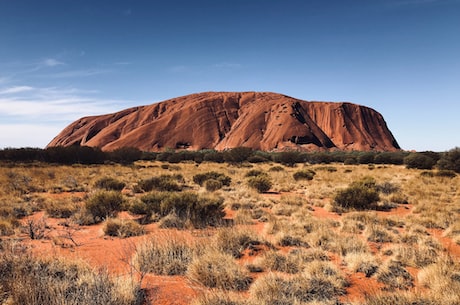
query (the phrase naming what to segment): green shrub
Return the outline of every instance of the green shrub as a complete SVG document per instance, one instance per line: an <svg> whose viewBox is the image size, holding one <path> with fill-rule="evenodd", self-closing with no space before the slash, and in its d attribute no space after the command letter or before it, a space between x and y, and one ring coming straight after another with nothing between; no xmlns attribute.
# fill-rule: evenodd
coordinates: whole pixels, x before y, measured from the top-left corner
<svg viewBox="0 0 460 305"><path fill-rule="evenodd" d="M90 197L85 204L86 211L90 214L95 222L99 222L109 217L114 217L121 209L123 201L123 196L119 192L113 191L99 191Z"/></svg>
<svg viewBox="0 0 460 305"><path fill-rule="evenodd" d="M360 210L372 208L372 205L380 200L379 194L375 188L375 181L371 178L365 178L365 179L350 184L350 186L343 190L339 190L336 194L334 198L334 204L347 209L356 209Z"/></svg>
<svg viewBox="0 0 460 305"><path fill-rule="evenodd" d="M452 170L456 172L456 173L460 173L460 147L455 147L457 148L452 149L445 153L443 153L440 159L437 163L438 168L441 170Z"/></svg>
<svg viewBox="0 0 460 305"><path fill-rule="evenodd" d="M303 162L302 158L301 153L297 151L284 151L286 152L281 152L274 155L274 161L282 164L288 166L292 167L297 163Z"/></svg>
<svg viewBox="0 0 460 305"><path fill-rule="evenodd" d="M297 181L302 180L313 180L313 177L317 174L312 170L300 170L302 171L298 171L293 174L293 178Z"/></svg>
<svg viewBox="0 0 460 305"><path fill-rule="evenodd" d="M404 158L404 164L405 164L407 168L424 169L432 169L435 164L436 164L436 160L428 156L421 153L412 153L410 154Z"/></svg>
<svg viewBox="0 0 460 305"><path fill-rule="evenodd" d="M253 155L253 151L252 148L246 147L235 147L235 148L228 150L223 153L224 160L227 162L232 163L242 163L243 161L247 161L249 157Z"/></svg>
<svg viewBox="0 0 460 305"><path fill-rule="evenodd" d="M146 213L144 214L150 215L154 213L158 214L162 214L161 206L161 202L171 194L168 192L151 192L144 195L140 198L141 202L145 205L139 205L140 210L145 209ZM165 216L164 214L161 216Z"/></svg>
<svg viewBox="0 0 460 305"><path fill-rule="evenodd" d="M260 193L263 193L269 191L272 186L272 182L269 176L265 175L261 175L263 176L258 176L250 178L248 181L248 185L252 188L256 190Z"/></svg>
<svg viewBox="0 0 460 305"><path fill-rule="evenodd" d="M205 189L210 192L212 192L222 188L223 185L221 181L213 179L210 179L205 181Z"/></svg>
<svg viewBox="0 0 460 305"><path fill-rule="evenodd" d="M149 179L142 180L138 182L138 186L145 192L149 192L153 190L162 191L169 191L173 192L182 190L182 186L178 182L183 183L184 179L182 175L179 174L175 175L162 175L157 177L153 177Z"/></svg>
<svg viewBox="0 0 460 305"><path fill-rule="evenodd" d="M100 179L95 183L95 187L102 189L109 190L121 191L125 186L126 185L125 183L113 178L109 177L105 177Z"/></svg>
<svg viewBox="0 0 460 305"><path fill-rule="evenodd" d="M220 223L224 214L223 199L214 197L199 196L196 192L191 192L175 193L169 192L153 192L145 195L140 198L140 202L137 202L130 206L130 211L145 215L148 217L155 213L163 217L173 214L177 216L181 221L182 223L188 221L195 227L203 227L209 225L216 225Z"/></svg>
<svg viewBox="0 0 460 305"><path fill-rule="evenodd" d="M223 199L219 198L216 198L200 196L196 193L192 192L187 192L183 193L170 193L161 201L160 208L160 215L165 216L171 213L175 213L179 218L187 220L195 227L202 227L208 225L214 225L219 224L222 218L225 214L223 210Z"/></svg>
<svg viewBox="0 0 460 305"><path fill-rule="evenodd" d="M193 181L201 186L203 186L205 182L206 181L211 179L219 181L225 186L229 186L231 182L231 177L227 176L224 174L213 171L197 174L193 176Z"/></svg>

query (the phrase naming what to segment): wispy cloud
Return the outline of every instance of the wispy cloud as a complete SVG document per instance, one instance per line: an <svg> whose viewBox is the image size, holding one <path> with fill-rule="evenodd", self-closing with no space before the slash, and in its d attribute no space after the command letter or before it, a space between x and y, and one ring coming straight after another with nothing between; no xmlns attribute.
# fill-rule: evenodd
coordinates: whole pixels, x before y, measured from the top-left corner
<svg viewBox="0 0 460 305"><path fill-rule="evenodd" d="M53 67L58 66L66 64L65 63L53 58L47 58L49 59L45 59L39 63L40 66L49 67Z"/></svg>
<svg viewBox="0 0 460 305"><path fill-rule="evenodd" d="M5 147L43 147L67 125L81 117L115 112L125 107L126 104L136 104L131 101L122 101L114 99L99 98L99 92L94 90L82 90L74 88L15 86L14 87L0 88L0 148Z"/></svg>
<svg viewBox="0 0 460 305"><path fill-rule="evenodd" d="M12 119L13 118L17 121L27 122L33 120L41 123L52 122L61 122L74 120L82 116L92 115L111 112L117 110L117 105L121 105L122 101L106 99L101 99L97 97L97 91L85 91L72 88L36 88L25 86L17 86L0 90L3 96L0 99L0 117Z"/></svg>
<svg viewBox="0 0 460 305"><path fill-rule="evenodd" d="M112 72L112 70L106 69L82 69L80 70L71 70L60 72L43 75L42 76L42 77L53 78L66 78L81 77L85 77L103 74L106 74Z"/></svg>
<svg viewBox="0 0 460 305"><path fill-rule="evenodd" d="M34 89L33 87L27 86L15 86L0 90L0 95L12 94L16 94L18 93L30 91Z"/></svg>

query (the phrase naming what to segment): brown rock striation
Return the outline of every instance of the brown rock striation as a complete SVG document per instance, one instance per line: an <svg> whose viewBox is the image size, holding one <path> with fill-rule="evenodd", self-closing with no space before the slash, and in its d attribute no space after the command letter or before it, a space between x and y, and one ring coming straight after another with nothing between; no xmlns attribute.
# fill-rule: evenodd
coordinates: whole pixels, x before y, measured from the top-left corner
<svg viewBox="0 0 460 305"><path fill-rule="evenodd" d="M184 96L146 106L135 107L111 114L81 118L68 126L48 144L48 147L78 145L96 146L106 150L112 150L122 147L136 147L144 151L158 151L168 148L190 149L194 150L207 149L221 150L242 146L268 151L273 150L295 149L308 151L337 149L342 150L366 150L393 151L400 148L381 115L371 108L349 103L317 102L308 102L280 94L263 92L208 92Z"/></svg>

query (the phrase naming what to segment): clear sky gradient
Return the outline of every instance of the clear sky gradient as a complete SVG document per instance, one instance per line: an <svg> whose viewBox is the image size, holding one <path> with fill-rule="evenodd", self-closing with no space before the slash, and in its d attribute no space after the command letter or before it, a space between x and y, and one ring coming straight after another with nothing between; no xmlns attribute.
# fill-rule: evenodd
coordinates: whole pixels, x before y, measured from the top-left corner
<svg viewBox="0 0 460 305"><path fill-rule="evenodd" d="M128 107L148 104L183 95L205 91L271 91L306 100L327 101L347 101L368 106L380 112L403 149L444 151L460 145L460 0L219 0L120 1L116 0L0 0L0 147L43 147L68 124L83 116L114 112Z"/></svg>

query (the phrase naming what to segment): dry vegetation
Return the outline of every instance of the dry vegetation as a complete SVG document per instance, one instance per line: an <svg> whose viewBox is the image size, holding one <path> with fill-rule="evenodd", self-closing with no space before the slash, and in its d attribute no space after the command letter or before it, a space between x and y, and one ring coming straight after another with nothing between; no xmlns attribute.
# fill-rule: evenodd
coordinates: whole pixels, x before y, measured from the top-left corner
<svg viewBox="0 0 460 305"><path fill-rule="evenodd" d="M192 162L173 164L156 161L139 161L129 166L116 165L60 166L36 163L24 165L6 164L0 168L0 304L149 304L193 304L197 305L232 304L332 304L365 305L394 304L460 304L460 178L426 173L396 165L299 165L292 167L267 162L254 164L247 163L232 165L221 163L204 162L198 165ZM161 284L167 277L183 286L165 287Z"/></svg>

